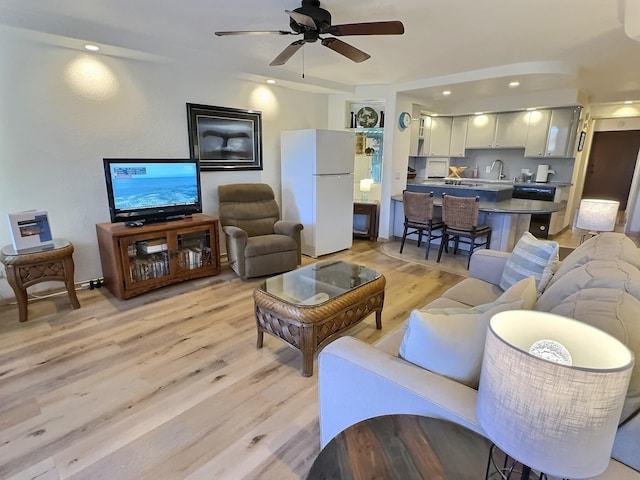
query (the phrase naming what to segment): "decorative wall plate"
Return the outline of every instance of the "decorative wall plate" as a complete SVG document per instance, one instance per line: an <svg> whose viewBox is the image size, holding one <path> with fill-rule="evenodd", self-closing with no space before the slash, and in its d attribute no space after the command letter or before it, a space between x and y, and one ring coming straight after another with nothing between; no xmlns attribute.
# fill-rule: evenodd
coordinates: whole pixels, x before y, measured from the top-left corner
<svg viewBox="0 0 640 480"><path fill-rule="evenodd" d="M371 128L376 126L378 122L378 115L376 111L371 107L366 106L359 109L356 115L357 124L361 127L367 128Z"/></svg>
<svg viewBox="0 0 640 480"><path fill-rule="evenodd" d="M410 113L406 112L402 112L399 116L399 124L400 128L404 130L410 126L412 119Z"/></svg>

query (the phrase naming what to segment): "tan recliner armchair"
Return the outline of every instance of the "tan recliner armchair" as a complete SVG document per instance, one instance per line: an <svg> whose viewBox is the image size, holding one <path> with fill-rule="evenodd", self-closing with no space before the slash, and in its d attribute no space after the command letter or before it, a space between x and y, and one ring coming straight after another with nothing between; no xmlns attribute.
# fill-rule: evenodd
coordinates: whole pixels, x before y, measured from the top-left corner
<svg viewBox="0 0 640 480"><path fill-rule="evenodd" d="M220 221L225 234L228 259L231 268L244 280L248 278L277 274L295 269L301 262L301 236L302 224L280 220L280 212L272 188L266 184L245 183L239 184L222 185L218 187Z"/></svg>

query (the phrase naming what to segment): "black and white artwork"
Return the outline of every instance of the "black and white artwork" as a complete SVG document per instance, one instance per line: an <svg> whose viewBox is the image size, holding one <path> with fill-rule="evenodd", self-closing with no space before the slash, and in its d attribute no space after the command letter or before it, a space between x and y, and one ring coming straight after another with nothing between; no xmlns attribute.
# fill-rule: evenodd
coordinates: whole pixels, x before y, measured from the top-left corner
<svg viewBox="0 0 640 480"><path fill-rule="evenodd" d="M261 112L223 107L215 107L188 103L187 108L189 139L191 157L200 160L200 170L262 170L261 133Z"/></svg>

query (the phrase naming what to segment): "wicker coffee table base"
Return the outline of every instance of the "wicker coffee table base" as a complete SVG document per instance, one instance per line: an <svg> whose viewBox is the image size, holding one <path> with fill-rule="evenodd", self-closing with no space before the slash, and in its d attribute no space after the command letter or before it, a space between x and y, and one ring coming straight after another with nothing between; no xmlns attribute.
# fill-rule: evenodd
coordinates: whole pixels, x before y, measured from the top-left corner
<svg viewBox="0 0 640 480"><path fill-rule="evenodd" d="M379 278L318 305L295 305L270 295L258 289L254 290L255 311L257 326L257 347L261 348L263 344L263 336L265 332L283 340L286 344L302 353L303 359L302 376L313 376L313 357L317 351L374 312L376 313L376 329L382 329L382 320L381 316L384 300L385 277L381 275Z"/></svg>

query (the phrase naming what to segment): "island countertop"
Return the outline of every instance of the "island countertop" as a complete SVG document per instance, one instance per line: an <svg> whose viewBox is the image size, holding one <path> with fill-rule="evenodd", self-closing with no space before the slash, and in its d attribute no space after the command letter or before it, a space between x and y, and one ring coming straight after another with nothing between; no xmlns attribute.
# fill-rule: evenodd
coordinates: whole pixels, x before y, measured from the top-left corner
<svg viewBox="0 0 640 480"><path fill-rule="evenodd" d="M565 208L567 204L547 201L522 199L516 199L513 198L496 202L479 201L479 208L481 212L494 213L523 214L554 213ZM434 206L442 206L442 198L434 196ZM402 203L402 194L390 197L395 201Z"/></svg>

